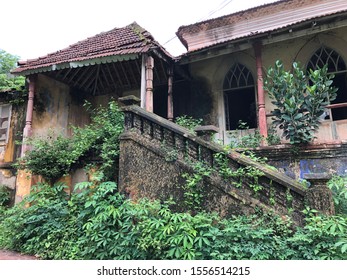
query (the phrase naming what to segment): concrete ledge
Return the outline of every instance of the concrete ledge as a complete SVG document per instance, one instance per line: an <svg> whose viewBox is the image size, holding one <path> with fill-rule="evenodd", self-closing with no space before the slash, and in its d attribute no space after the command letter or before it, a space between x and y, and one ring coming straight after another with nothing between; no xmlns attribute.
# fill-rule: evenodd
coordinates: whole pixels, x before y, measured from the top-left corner
<svg viewBox="0 0 347 280"><path fill-rule="evenodd" d="M203 126L199 126L194 129L194 131L198 134L196 135L202 138L206 141L210 141L213 134L218 133L219 131L218 127L217 127L213 125L207 125Z"/></svg>
<svg viewBox="0 0 347 280"><path fill-rule="evenodd" d="M126 96L118 98L118 101L121 103L125 106L138 105L140 105L141 100L137 97L133 95L128 95L130 96Z"/></svg>

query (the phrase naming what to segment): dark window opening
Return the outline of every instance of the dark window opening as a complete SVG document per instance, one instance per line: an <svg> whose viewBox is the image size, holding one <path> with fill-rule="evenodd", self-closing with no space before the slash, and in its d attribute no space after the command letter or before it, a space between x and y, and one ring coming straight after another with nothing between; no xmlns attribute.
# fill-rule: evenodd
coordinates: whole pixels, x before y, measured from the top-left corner
<svg viewBox="0 0 347 280"><path fill-rule="evenodd" d="M252 75L250 71L244 66L240 64L235 64L228 72L224 80L223 86L224 96L225 109L226 123L226 130L235 130L239 128L239 122L241 121L246 124L247 128L257 128L256 108L255 91L254 80Z"/></svg>

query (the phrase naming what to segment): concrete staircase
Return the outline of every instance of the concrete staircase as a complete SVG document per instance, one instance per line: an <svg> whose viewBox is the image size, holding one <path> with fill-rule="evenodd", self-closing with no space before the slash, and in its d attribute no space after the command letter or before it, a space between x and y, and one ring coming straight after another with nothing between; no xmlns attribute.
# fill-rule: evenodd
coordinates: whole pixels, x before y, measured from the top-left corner
<svg viewBox="0 0 347 280"><path fill-rule="evenodd" d="M125 131L121 137L119 171L119 189L135 200L141 197L164 200L171 198L176 202L176 207L182 211L187 210L184 195L184 186L186 181L181 174L194 174L196 163L200 163L208 169L213 171L204 177L203 181L199 186L199 191L202 195L201 207L207 211L215 211L222 216L229 216L235 214L250 214L259 209L276 213L280 215L290 215L296 223L303 224L303 211L307 205L329 214L334 212L331 195L327 188L317 187L306 188L300 183L296 181L265 164L260 163L234 151L230 151L226 156L228 169L236 171L240 168L251 167L262 172L257 182L261 189L255 192L251 186L252 178L242 178L242 184L235 188L235 182L241 178L223 178L219 169L220 165L216 158L217 154L225 153L224 148L217 144L207 141L186 129L176 124L147 111L135 105L122 108L125 114Z"/></svg>

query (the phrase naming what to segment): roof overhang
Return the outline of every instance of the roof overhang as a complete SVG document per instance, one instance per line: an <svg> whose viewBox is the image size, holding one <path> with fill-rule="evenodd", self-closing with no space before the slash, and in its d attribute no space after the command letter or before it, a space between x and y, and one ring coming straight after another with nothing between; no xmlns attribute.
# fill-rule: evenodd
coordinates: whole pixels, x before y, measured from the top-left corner
<svg viewBox="0 0 347 280"><path fill-rule="evenodd" d="M119 55L100 57L83 60L78 60L74 61L55 64L51 64L46 66L45 65L41 65L35 68L33 66L29 69L25 69L25 65L22 65L22 68L15 69L12 73L16 75L22 75L26 76L34 74L60 70L68 68L75 68L89 66L93 65L109 63L125 61L138 59L140 55L137 53L135 54Z"/></svg>
<svg viewBox="0 0 347 280"><path fill-rule="evenodd" d="M186 64L211 58L223 55L242 51L253 48L254 43L259 42L264 46L289 40L302 37L313 35L343 27L347 27L347 12L337 15L333 15L322 18L312 19L302 22L262 33L255 33L251 35L216 44L194 51L188 52L180 57L180 64Z"/></svg>

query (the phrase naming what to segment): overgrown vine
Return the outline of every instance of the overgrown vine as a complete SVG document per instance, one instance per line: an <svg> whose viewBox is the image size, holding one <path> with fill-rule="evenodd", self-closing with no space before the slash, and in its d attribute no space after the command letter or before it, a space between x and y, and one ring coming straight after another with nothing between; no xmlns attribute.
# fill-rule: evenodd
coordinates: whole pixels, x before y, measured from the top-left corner
<svg viewBox="0 0 347 280"><path fill-rule="evenodd" d="M32 146L32 150L25 155L17 164L18 169L25 169L30 171L36 175L40 175L45 179L52 184L61 177L68 174L75 168L79 166L85 166L96 165L99 172L103 174L105 180L115 179L116 173L116 164L119 153L119 136L123 130L123 114L115 101L110 101L107 107L100 107L92 109L89 103L85 103L85 107L91 115L91 123L82 128L78 127L72 127L73 133L72 137L66 137L65 135L59 134L53 131L45 137L33 137L26 142Z"/></svg>

